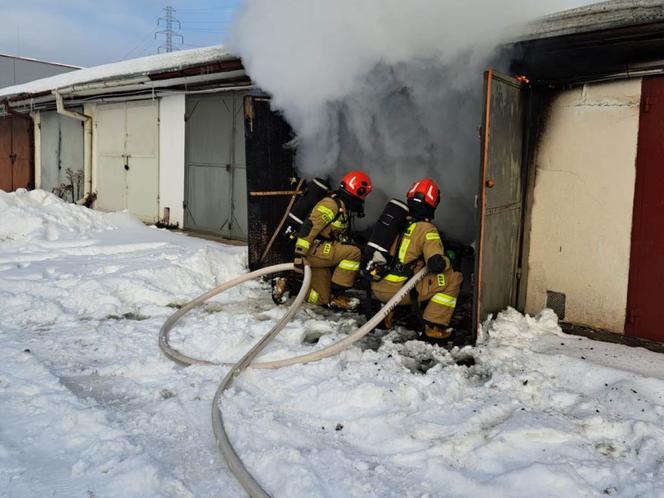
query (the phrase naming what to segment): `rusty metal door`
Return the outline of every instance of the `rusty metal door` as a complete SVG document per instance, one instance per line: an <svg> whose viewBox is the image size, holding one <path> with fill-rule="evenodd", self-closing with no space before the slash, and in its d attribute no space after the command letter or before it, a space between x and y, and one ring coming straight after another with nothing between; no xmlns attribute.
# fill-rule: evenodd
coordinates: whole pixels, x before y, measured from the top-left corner
<svg viewBox="0 0 664 498"><path fill-rule="evenodd" d="M286 145L293 139L292 130L283 118L271 110L269 97L247 96L244 102L247 189L248 233L249 267L253 270L261 266L268 266L285 262L292 258L292 248L287 239L278 234L273 245L262 262L262 256L287 210L291 197L287 192L292 191L296 184L296 176L293 165L293 150Z"/></svg>
<svg viewBox="0 0 664 498"><path fill-rule="evenodd" d="M0 190L9 192L14 190L13 187L13 163L11 159L12 151L12 132L11 117L0 117Z"/></svg>
<svg viewBox="0 0 664 498"><path fill-rule="evenodd" d="M11 116L0 117L0 189L7 191L13 191L19 188L25 188L30 189L34 188L34 162L33 139L33 123L31 117Z"/></svg>
<svg viewBox="0 0 664 498"><path fill-rule="evenodd" d="M30 189L34 188L34 159L33 136L34 131L32 118L28 117L13 117L13 135L12 139L13 153L13 178L14 184L13 189L24 188Z"/></svg>
<svg viewBox="0 0 664 498"><path fill-rule="evenodd" d="M523 203L523 156L524 130L527 88L515 79L489 71L485 75L485 96L484 119L482 131L482 163L478 201L479 227L476 264L474 329L491 314L498 313L507 307L516 305L519 270L518 266L521 235Z"/></svg>
<svg viewBox="0 0 664 498"><path fill-rule="evenodd" d="M662 193L662 169L664 154L664 77L643 79L640 121L636 169L636 177L633 219L626 323L625 328L627 335L664 342L664 308L661 297L664 278L664 197Z"/></svg>

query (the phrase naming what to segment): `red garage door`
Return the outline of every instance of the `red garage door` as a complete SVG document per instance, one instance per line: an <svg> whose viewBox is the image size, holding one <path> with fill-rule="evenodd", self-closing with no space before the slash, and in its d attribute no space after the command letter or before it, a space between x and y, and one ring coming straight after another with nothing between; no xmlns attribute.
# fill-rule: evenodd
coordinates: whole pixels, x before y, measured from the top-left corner
<svg viewBox="0 0 664 498"><path fill-rule="evenodd" d="M7 191L13 191L19 188L34 188L33 135L32 120L28 117L5 116L0 119L0 189Z"/></svg>
<svg viewBox="0 0 664 498"><path fill-rule="evenodd" d="M662 302L664 275L664 197L662 190L664 175L664 77L644 79L643 84L636 173L636 181L632 236L631 256L626 329L627 335L664 342L664 306Z"/></svg>

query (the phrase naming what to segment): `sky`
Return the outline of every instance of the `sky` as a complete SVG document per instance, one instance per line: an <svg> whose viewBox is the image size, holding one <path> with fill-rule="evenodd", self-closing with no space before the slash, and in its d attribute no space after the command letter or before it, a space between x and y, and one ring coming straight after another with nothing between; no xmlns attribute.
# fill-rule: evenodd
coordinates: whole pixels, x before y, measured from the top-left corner
<svg viewBox="0 0 664 498"><path fill-rule="evenodd" d="M0 32L0 53L4 53L81 66L90 66L153 54L164 41L154 39L154 33L158 30L157 19L168 2L161 0L0 0L3 28ZM184 45L176 44L180 48L191 48L223 43L234 15L243 0L172 0L168 4L176 8L176 17L183 24L180 32L184 37ZM560 10L593 2L590 0L559 0Z"/></svg>
<svg viewBox="0 0 664 498"><path fill-rule="evenodd" d="M0 0L3 28L0 32L0 53L4 53L81 66L89 66L154 54L164 42L163 36L155 41L154 32L165 28L157 26L157 18L165 14L161 10L168 4L176 9L175 17L181 21L183 27L179 31L184 37L184 45L175 40L176 47L187 49L196 47L222 44L240 0L112 0Z"/></svg>

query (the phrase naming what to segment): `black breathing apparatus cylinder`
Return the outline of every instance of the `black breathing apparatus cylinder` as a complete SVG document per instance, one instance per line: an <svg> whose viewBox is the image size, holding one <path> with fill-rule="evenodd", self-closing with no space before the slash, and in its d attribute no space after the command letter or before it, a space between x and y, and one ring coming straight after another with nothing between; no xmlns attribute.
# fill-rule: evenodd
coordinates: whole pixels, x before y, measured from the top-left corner
<svg viewBox="0 0 664 498"><path fill-rule="evenodd" d="M390 260L390 249L392 245L406 228L409 209L406 204L396 199L392 199L387 204L374 227L368 241L364 256L366 263L365 270L374 277L378 277L380 267L385 267Z"/></svg>
<svg viewBox="0 0 664 498"><path fill-rule="evenodd" d="M326 181L320 178L316 178L309 182L301 198L296 201L288 215L287 225L284 233L291 238L296 237L311 211L319 201L329 194L330 188Z"/></svg>

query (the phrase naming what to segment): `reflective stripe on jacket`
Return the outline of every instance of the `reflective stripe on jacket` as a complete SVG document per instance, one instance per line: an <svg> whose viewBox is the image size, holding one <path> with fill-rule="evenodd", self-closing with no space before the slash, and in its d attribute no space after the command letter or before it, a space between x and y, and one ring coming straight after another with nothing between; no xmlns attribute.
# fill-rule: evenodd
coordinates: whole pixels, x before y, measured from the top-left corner
<svg viewBox="0 0 664 498"><path fill-rule="evenodd" d="M325 197L315 205L302 227L296 242L296 253L302 254L306 255L310 250L313 243L317 238L327 240L338 239L347 234L348 228L348 221L347 210L342 200L329 197Z"/></svg>

